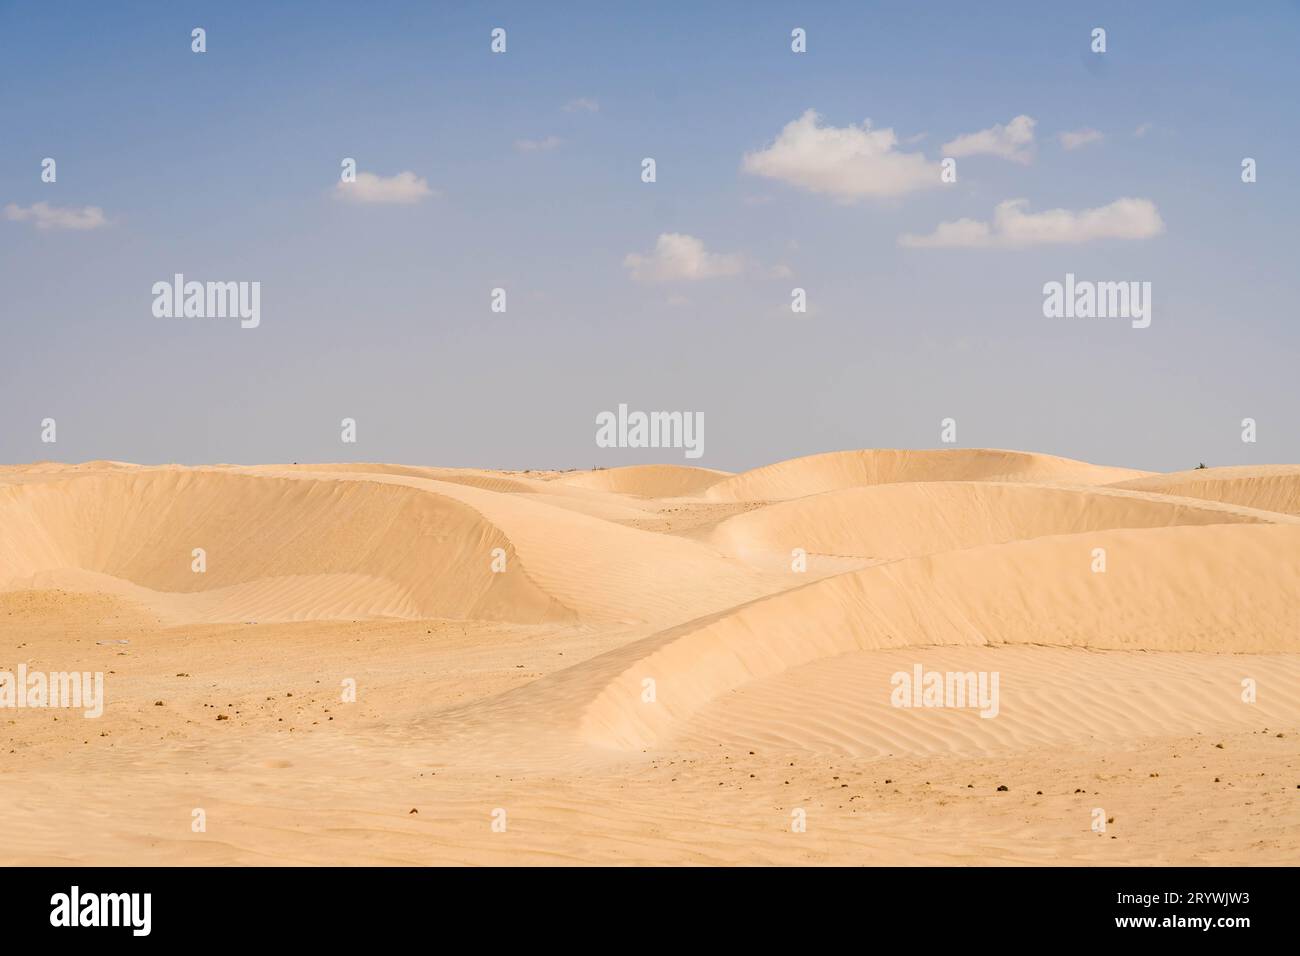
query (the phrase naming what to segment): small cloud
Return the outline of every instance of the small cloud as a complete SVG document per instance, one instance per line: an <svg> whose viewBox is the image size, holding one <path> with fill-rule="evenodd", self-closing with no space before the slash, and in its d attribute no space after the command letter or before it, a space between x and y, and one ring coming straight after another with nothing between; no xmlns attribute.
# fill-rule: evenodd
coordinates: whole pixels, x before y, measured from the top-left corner
<svg viewBox="0 0 1300 956"><path fill-rule="evenodd" d="M539 140L520 139L514 142L514 149L519 152L524 153L543 152L552 150L561 145L562 141L559 137L552 135Z"/></svg>
<svg viewBox="0 0 1300 956"><path fill-rule="evenodd" d="M1005 200L995 208L992 222L963 219L940 223L933 233L926 235L906 234L898 238L898 245L913 248L1011 248L1050 244L1072 244L1104 239L1147 239L1163 233L1164 224L1154 203L1145 199L1122 198L1102 207L1077 211L1054 209L1038 213L1027 213L1028 199Z"/></svg>
<svg viewBox="0 0 1300 956"><path fill-rule="evenodd" d="M595 113L599 111L600 107L598 101L592 98L584 97L579 97L569 101L563 106L563 110L570 113L579 112Z"/></svg>
<svg viewBox="0 0 1300 956"><path fill-rule="evenodd" d="M841 128L822 125L820 115L810 108L784 127L769 147L745 154L742 167L746 172L783 182L814 193L829 195L843 202L855 202L865 198L893 197L916 190L940 185L940 167L919 153L902 152L897 149L898 139L892 129L873 129L867 120L860 126L851 125Z"/></svg>
<svg viewBox="0 0 1300 956"><path fill-rule="evenodd" d="M794 274L792 269L786 263L779 263L770 267L763 271L763 277L771 279L782 279L791 278Z"/></svg>
<svg viewBox="0 0 1300 956"><path fill-rule="evenodd" d="M350 183L341 181L334 186L333 194L338 199L359 203L390 204L412 204L437 195L429 186L427 180L410 171L404 171L387 178L366 171L357 173L355 181Z"/></svg>
<svg viewBox="0 0 1300 956"><path fill-rule="evenodd" d="M1037 121L1026 115L1018 115L1006 124L997 124L985 130L962 135L943 145L942 150L945 156L956 157L979 155L993 155L1026 165L1033 162L1035 151L1034 128Z"/></svg>
<svg viewBox="0 0 1300 956"><path fill-rule="evenodd" d="M93 206L75 207L64 207L52 206L43 201L26 208L10 203L4 207L5 216L8 220L21 222L30 221L40 230L55 230L60 229L83 231L99 228L108 224L102 208Z"/></svg>
<svg viewBox="0 0 1300 956"><path fill-rule="evenodd" d="M669 307L676 308L684 308L691 304L689 299L682 295L674 294L667 298L666 303Z"/></svg>
<svg viewBox="0 0 1300 956"><path fill-rule="evenodd" d="M1089 128L1085 128L1074 131L1067 131L1059 133L1059 141L1066 150L1075 150L1087 145L1102 141L1105 137L1100 131Z"/></svg>
<svg viewBox="0 0 1300 956"><path fill-rule="evenodd" d="M1134 131L1133 135L1138 138L1145 136L1152 128L1152 124L1149 122L1142 122Z"/></svg>
<svg viewBox="0 0 1300 956"><path fill-rule="evenodd" d="M629 253L623 261L635 281L649 281L698 280L738 275L745 269L745 258L738 254L722 254L707 252L702 240L686 234L665 233L658 236L654 251L648 255Z"/></svg>

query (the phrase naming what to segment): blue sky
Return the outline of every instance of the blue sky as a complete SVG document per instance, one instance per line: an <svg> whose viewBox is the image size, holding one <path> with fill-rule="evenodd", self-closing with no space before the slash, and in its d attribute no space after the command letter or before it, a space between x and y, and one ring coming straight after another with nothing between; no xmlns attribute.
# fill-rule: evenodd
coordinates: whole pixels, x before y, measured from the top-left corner
<svg viewBox="0 0 1300 956"><path fill-rule="evenodd" d="M358 460L516 468L579 467L682 460L681 451L597 449L594 416L616 407L700 411L707 421L703 465L735 470L801 454L846 447L939 447L941 418L956 418L958 445L1018 448L1165 471L1194 465L1300 461L1296 247L1300 8L1295 4L904 4L804 4L72 3L0 3L0 209L0 294L0 461L121 459L150 462ZM824 180L877 189L871 163L828 169L817 138L775 177L747 170L745 157L774 149L785 128L811 108L822 131L894 130L896 153L937 164L957 138L1032 117L1033 143L1021 157L978 151L957 158L957 183L861 197L809 187ZM898 240L962 218L989 222L998 203L1024 198L1030 211L1100 209L1128 197L1158 210L1158 233L977 248L905 248ZM153 317L151 286L179 271L191 279L261 282L262 325ZM1045 319L1042 286L1069 273L1100 281L1151 281L1152 326L1138 330L1122 319ZM408 203L344 202L335 195L344 156L377 177L414 173L431 194ZM663 234L698 238L717 276L638 278L626 257L651 255ZM35 204L61 210L103 209L98 228L42 227ZM1098 141L1067 150L1060 133L1097 130ZM341 418L358 420L358 443L339 443ZM794 286L807 290L809 314L790 313ZM39 441L44 417L58 421L58 444ZM507 289L507 313L488 310L493 287ZM490 53L492 28L507 29L507 53ZM1258 442L1240 442L1242 418L1258 420ZM207 53L190 52L192 28L207 29ZM1107 52L1089 51L1091 29L1107 29ZM807 30L808 52L790 52L792 28ZM58 182L41 182L42 158L57 159ZM1241 182L1242 158L1257 160L1258 182ZM656 158L657 182L640 181L645 156Z"/></svg>

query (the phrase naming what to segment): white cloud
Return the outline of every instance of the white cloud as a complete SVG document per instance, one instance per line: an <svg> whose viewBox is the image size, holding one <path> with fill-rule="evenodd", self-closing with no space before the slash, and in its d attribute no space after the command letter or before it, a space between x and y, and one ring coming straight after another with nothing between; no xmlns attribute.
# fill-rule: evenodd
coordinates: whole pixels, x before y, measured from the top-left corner
<svg viewBox="0 0 1300 956"><path fill-rule="evenodd" d="M580 97L569 101L565 104L563 108L565 112L585 112L594 113L599 112L600 107L598 101L592 98L586 97Z"/></svg>
<svg viewBox="0 0 1300 956"><path fill-rule="evenodd" d="M1034 130L1036 120L1026 115L1018 115L1006 124L997 124L985 130L959 136L942 146L945 157L960 157L978 155L992 155L1027 165L1033 161L1035 149Z"/></svg>
<svg viewBox="0 0 1300 956"><path fill-rule="evenodd" d="M815 193L830 195L842 201L851 202L867 198L892 197L923 188L940 186L940 165L928 161L923 154L897 151L898 139L893 129L871 129L870 121L841 128L821 125L819 113L809 108L802 116L786 125L771 145L761 150L745 154L742 167L746 172L781 181Z"/></svg>
<svg viewBox="0 0 1300 956"><path fill-rule="evenodd" d="M1142 122L1134 131L1134 136L1140 138L1144 136L1151 130L1152 126L1151 122Z"/></svg>
<svg viewBox="0 0 1300 956"><path fill-rule="evenodd" d="M659 235L653 252L648 255L629 253L623 263L630 271L632 278L638 281L696 280L737 275L745 269L745 258L738 254L722 254L707 252L702 240L686 234L664 233Z"/></svg>
<svg viewBox="0 0 1300 956"><path fill-rule="evenodd" d="M347 183L341 181L334 186L334 196L343 200L360 203L409 204L418 202L435 195L425 178L416 176L412 171L403 171L389 178L366 172L357 172L355 182Z"/></svg>
<svg viewBox="0 0 1300 956"><path fill-rule="evenodd" d="M515 141L514 145L515 151L525 153L551 151L561 145L562 141L559 137L552 135L539 140L520 139Z"/></svg>
<svg viewBox="0 0 1300 956"><path fill-rule="evenodd" d="M1082 243L1102 239L1147 239L1164 232L1164 224L1154 203L1145 199L1123 198L1101 207L1076 211L1058 208L1036 213L1027 212L1028 199L1005 200L995 208L992 222L964 219L940 223L933 233L926 235L907 234L898 238L899 245L913 248L980 247L1024 247L1033 245Z"/></svg>
<svg viewBox="0 0 1300 956"><path fill-rule="evenodd" d="M1088 127L1080 130L1060 132L1059 137L1060 144L1067 150L1074 150L1093 143L1099 142L1104 139L1104 135L1099 131Z"/></svg>
<svg viewBox="0 0 1300 956"><path fill-rule="evenodd" d="M82 231L95 229L109 224L101 207L91 206L79 207L56 207L42 201L25 208L10 203L4 207L5 217L11 221L30 221L40 230L62 229Z"/></svg>

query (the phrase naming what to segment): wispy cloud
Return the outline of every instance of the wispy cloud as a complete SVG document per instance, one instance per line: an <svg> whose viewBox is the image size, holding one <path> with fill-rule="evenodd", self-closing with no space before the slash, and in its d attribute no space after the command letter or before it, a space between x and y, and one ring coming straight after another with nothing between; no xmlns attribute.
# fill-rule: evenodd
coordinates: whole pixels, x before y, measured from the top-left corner
<svg viewBox="0 0 1300 956"><path fill-rule="evenodd" d="M898 241L901 246L915 248L1011 248L1050 244L1074 244L1103 239L1147 239L1163 233L1164 224L1154 203L1146 199L1123 198L1101 207L1076 211L1059 208L1036 213L1027 212L1028 199L1007 200L997 205L991 222L969 219L943 222L929 235L904 234Z"/></svg>
<svg viewBox="0 0 1300 956"><path fill-rule="evenodd" d="M336 198L349 202L385 204L412 204L429 198L437 194L429 186L427 180L410 171L404 171L389 177L385 177L366 172L357 173L355 182L340 182L335 185L333 193Z"/></svg>
<svg viewBox="0 0 1300 956"><path fill-rule="evenodd" d="M85 231L102 227L108 224L102 208L93 206L75 207L62 207L54 206L42 201L25 208L12 203L4 207L5 218L11 221L30 222L39 230L62 230Z"/></svg>
<svg viewBox="0 0 1300 956"><path fill-rule="evenodd" d="M744 154L742 168L748 173L778 180L808 191L831 196L845 202L896 196L920 189L940 186L940 167L919 153L902 152L897 149L898 139L892 128L872 129L869 120L858 126L837 127L822 125L820 114L810 109L784 127L771 145L761 150Z"/></svg>
<svg viewBox="0 0 1300 956"><path fill-rule="evenodd" d="M1023 164L1032 163L1035 154L1034 119L1026 115L1018 115L1006 124L997 124L987 129L959 136L942 146L943 155L950 157L961 157L977 155L992 155Z"/></svg>
<svg viewBox="0 0 1300 956"><path fill-rule="evenodd" d="M514 149L519 152L526 153L550 151L560 146L562 141L559 137L551 135L537 140L521 139L514 141Z"/></svg>
<svg viewBox="0 0 1300 956"><path fill-rule="evenodd" d="M1152 128L1152 124L1149 122L1143 122L1135 129L1133 135L1136 137L1140 138L1146 135Z"/></svg>
<svg viewBox="0 0 1300 956"><path fill-rule="evenodd" d="M1100 131L1090 128L1085 128L1080 130L1060 132L1058 139L1065 150L1075 150L1087 145L1102 141L1105 137Z"/></svg>
<svg viewBox="0 0 1300 956"><path fill-rule="evenodd" d="M745 258L739 254L722 254L709 252L701 239L686 234L664 233L658 236L654 250L649 254L629 253L623 261L635 281L660 281L699 280L738 275L745 269Z"/></svg>
<svg viewBox="0 0 1300 956"><path fill-rule="evenodd" d="M600 107L598 101L593 98L585 97L580 97L568 101L563 107L564 112L583 112L594 113L599 112Z"/></svg>

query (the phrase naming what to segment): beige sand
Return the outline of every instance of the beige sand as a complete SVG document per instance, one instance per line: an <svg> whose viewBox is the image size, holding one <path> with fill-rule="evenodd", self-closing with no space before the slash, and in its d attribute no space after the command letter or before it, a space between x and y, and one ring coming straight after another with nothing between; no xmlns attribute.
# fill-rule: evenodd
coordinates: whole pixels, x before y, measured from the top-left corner
<svg viewBox="0 0 1300 956"><path fill-rule="evenodd" d="M809 456L735 475L672 464L561 473L346 464L150 468L109 461L0 468L0 671L103 671L107 704L100 719L57 708L0 708L0 862L7 864L514 864L597 863L710 864L1291 864L1300 856L1300 466L1207 469L1166 476L1021 452L865 450ZM969 700L933 707L895 687L919 672L997 676L996 716Z"/></svg>

